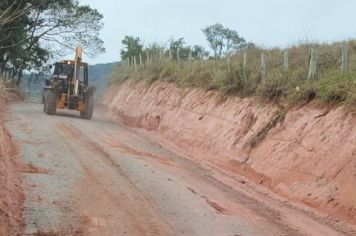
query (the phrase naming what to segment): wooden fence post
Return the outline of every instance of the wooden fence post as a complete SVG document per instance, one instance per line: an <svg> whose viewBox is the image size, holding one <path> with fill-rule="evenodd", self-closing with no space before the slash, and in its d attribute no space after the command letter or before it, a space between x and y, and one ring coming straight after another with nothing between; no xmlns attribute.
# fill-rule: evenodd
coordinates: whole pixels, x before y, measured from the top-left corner
<svg viewBox="0 0 356 236"><path fill-rule="evenodd" d="M147 65L151 63L150 62L149 52L147 52L146 55L146 63Z"/></svg>
<svg viewBox="0 0 356 236"><path fill-rule="evenodd" d="M311 48L310 51L309 62L309 66L308 79L314 79L316 75L317 69L317 52L315 48Z"/></svg>
<svg viewBox="0 0 356 236"><path fill-rule="evenodd" d="M289 67L289 54L288 49L285 49L284 52L284 58L283 67L285 71L288 71Z"/></svg>
<svg viewBox="0 0 356 236"><path fill-rule="evenodd" d="M246 82L248 78L247 77L247 52L245 49L243 52L243 78Z"/></svg>
<svg viewBox="0 0 356 236"><path fill-rule="evenodd" d="M203 63L204 57L203 59L203 54L204 53L200 52L200 63L201 67L203 67Z"/></svg>
<svg viewBox="0 0 356 236"><path fill-rule="evenodd" d="M142 61L142 54L140 52L139 56L139 60L140 66L141 66L143 62Z"/></svg>
<svg viewBox="0 0 356 236"><path fill-rule="evenodd" d="M180 49L178 46L177 51L177 59L179 65L180 63Z"/></svg>
<svg viewBox="0 0 356 236"><path fill-rule="evenodd" d="M343 73L347 73L348 69L348 60L347 43L344 41L343 41L341 49L342 53L341 60L341 72Z"/></svg>
<svg viewBox="0 0 356 236"><path fill-rule="evenodd" d="M227 55L227 59L226 57L227 63L228 71L230 71L231 60L230 55Z"/></svg>
<svg viewBox="0 0 356 236"><path fill-rule="evenodd" d="M137 71L137 65L136 56L134 56L133 59L134 70Z"/></svg>
<svg viewBox="0 0 356 236"><path fill-rule="evenodd" d="M261 58L261 76L262 80L265 80L267 73L267 67L265 55L262 51Z"/></svg>
<svg viewBox="0 0 356 236"><path fill-rule="evenodd" d="M190 68L192 72L193 70L193 61L192 56L192 52L190 49L189 54L189 58Z"/></svg>

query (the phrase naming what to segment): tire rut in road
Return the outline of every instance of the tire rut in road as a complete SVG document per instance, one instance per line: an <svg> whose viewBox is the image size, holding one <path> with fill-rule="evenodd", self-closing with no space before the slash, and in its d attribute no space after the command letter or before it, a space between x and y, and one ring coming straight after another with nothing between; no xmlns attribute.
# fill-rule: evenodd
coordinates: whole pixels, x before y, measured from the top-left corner
<svg viewBox="0 0 356 236"><path fill-rule="evenodd" d="M302 235L299 231L285 224L279 212L275 211L264 204L241 193L235 191L228 186L213 177L211 172L198 164L190 160L170 152L166 157L168 160L178 164L191 173L200 178L205 182L226 193L236 202L252 210L257 215L267 220L272 225L277 227L282 235ZM116 162L112 160L111 156L101 146L94 142L82 132L72 125L60 124L59 128L66 131L71 137L77 140L81 140L89 150L96 153L106 162L110 165L115 167L115 170L126 179L130 179ZM210 206L216 210L220 207L219 204L210 200L205 196L203 196L204 201ZM135 150L132 154L139 154L143 152L130 148L130 150ZM124 144L120 144L121 148ZM223 211L221 207L220 212Z"/></svg>
<svg viewBox="0 0 356 236"><path fill-rule="evenodd" d="M102 147L88 137L78 129L71 125L62 123L57 125L57 129L68 141L69 148L78 159L84 172L84 179L80 185L77 195L86 197L79 197L82 201L87 202L86 206L89 208L101 207L107 209L105 214L110 216L111 220L105 222L106 226L99 229L98 225L82 225L80 231L85 232L91 231L96 227L96 231L101 230L99 235L105 232L109 235L120 232L132 235L173 235L169 226L160 216L158 209L146 195L135 184L120 166ZM93 211L90 215L103 214L103 213ZM78 215L81 220L89 217ZM82 209L86 207L81 206L82 211L90 211L90 209ZM99 207L97 203L102 203ZM100 193L100 199L97 197Z"/></svg>
<svg viewBox="0 0 356 236"><path fill-rule="evenodd" d="M248 187L248 194L245 193L246 189L239 191L222 181L215 174L226 177L232 180L242 187L247 183L236 175L234 176L224 172L219 168L209 165L206 167L196 161L177 154L167 149L163 149L165 153L164 156L172 162L180 165L182 169L186 170L214 185L218 189L226 193L239 204L242 204L252 210L258 215L265 219L282 230L280 231L289 235L304 235L298 229L293 227L290 223L285 221L284 216L285 212L281 213L279 212L278 208L283 208L309 218L313 221L316 226L318 224L323 227L329 228L335 232L344 235L354 235L355 231L353 227L349 227L341 222L322 215L318 212L315 212L311 209L307 210L302 207L298 207L284 200L278 198L272 197L264 191L261 192L258 188L254 189L253 185ZM147 138L147 141L158 149L162 149L162 146L153 142ZM277 208L269 206L269 203L278 206ZM268 204L260 199L268 199ZM187 188L192 191L188 186Z"/></svg>

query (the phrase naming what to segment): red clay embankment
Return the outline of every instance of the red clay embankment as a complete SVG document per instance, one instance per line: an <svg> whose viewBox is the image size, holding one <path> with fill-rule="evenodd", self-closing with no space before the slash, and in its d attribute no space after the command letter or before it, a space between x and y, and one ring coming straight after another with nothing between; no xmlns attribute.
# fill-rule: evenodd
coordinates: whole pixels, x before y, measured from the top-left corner
<svg viewBox="0 0 356 236"><path fill-rule="evenodd" d="M120 122L130 126L143 128L157 133L169 141L190 153L192 157L202 162L206 162L235 173L244 175L257 183L265 185L275 192L294 201L305 203L323 212L356 224L356 117L345 112L342 107L322 110L311 105L288 111L286 114L276 106L259 103L253 98L224 97L215 92L198 89L181 89L172 84L156 82L149 86L143 83L135 84L129 80L118 86L113 86L109 88L101 103L105 104L111 114Z"/></svg>
<svg viewBox="0 0 356 236"><path fill-rule="evenodd" d="M0 236L4 236L21 235L23 228L23 217L22 213L23 209L23 201L24 197L22 192L21 183L20 170L17 158L17 153L10 136L4 126L5 103L4 100L0 95Z"/></svg>

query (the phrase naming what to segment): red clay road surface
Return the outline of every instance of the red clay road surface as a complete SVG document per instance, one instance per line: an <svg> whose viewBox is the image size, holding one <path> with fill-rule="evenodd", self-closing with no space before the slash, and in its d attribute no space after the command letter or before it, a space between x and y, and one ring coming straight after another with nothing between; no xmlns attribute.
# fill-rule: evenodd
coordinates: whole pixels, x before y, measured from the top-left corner
<svg viewBox="0 0 356 236"><path fill-rule="evenodd" d="M78 118L78 114L67 112L52 116L45 115L40 104L17 103L10 106L10 113L6 125L20 149L22 161L30 167L23 173L26 194L25 211L25 235L202 235L232 236L239 235L351 235L356 233L353 227L331 219L304 206L296 206L239 176L231 176L218 170L203 166L184 156L164 148L159 144L151 141L137 131L115 124L97 109L93 120L89 121Z"/></svg>

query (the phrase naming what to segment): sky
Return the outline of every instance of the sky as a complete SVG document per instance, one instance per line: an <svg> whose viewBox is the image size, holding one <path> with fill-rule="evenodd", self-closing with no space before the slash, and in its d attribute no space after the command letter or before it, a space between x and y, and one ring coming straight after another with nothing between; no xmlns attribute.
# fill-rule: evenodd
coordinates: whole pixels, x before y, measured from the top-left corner
<svg viewBox="0 0 356 236"><path fill-rule="evenodd" d="M351 0L227 0L94 0L80 0L80 4L85 4L97 9L104 15L104 28L101 34L107 52L93 59L86 60L90 63L106 63L120 60L121 41L125 35L139 36L145 45L155 42L165 43L171 38L176 38L184 37L187 45L202 45L209 48L201 29L208 25L220 23L227 27L235 30L247 40L264 47L285 47L307 41L331 42L356 38L356 25L351 24L356 21L356 1Z"/></svg>

